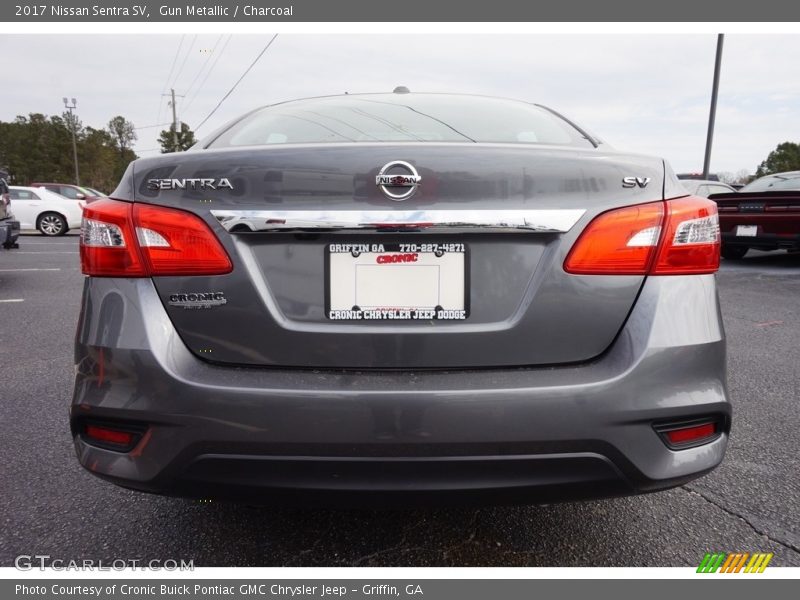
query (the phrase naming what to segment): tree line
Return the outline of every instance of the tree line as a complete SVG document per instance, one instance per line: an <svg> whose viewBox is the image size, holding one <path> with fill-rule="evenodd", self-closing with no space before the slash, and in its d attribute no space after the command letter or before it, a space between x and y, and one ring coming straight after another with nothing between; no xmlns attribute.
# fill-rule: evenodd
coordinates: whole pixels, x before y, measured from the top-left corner
<svg viewBox="0 0 800 600"><path fill-rule="evenodd" d="M745 169L740 170L735 173L723 172L716 173L720 180L730 184L746 184L758 178L772 174L800 170L800 143L795 143L787 141L777 145L775 149L769 153L766 159L759 164L754 174Z"/></svg>
<svg viewBox="0 0 800 600"><path fill-rule="evenodd" d="M788 141L778 145L758 167L756 173L756 177L782 172L800 170L800 143L793 143Z"/></svg>
<svg viewBox="0 0 800 600"><path fill-rule="evenodd" d="M0 165L8 171L12 183L18 185L48 181L68 183L75 183L72 141L72 127L75 132L81 184L108 192L115 188L130 161L138 158L131 146L136 139L135 126L120 115L112 118L104 130L83 125L77 117L66 112L59 116L49 116L39 113L32 113L27 116L19 116L11 122L0 122Z"/></svg>
<svg viewBox="0 0 800 600"><path fill-rule="evenodd" d="M8 172L10 183L17 185L27 185L33 182L50 182L75 183L75 174L72 143L72 131L74 127L77 149L80 183L110 193L117 185L129 163L138 157L132 147L137 138L134 124L118 114L109 121L103 130L84 125L75 115L66 112L59 116L49 116L39 113L32 113L26 116L18 116L11 122L0 121L0 169ZM162 153L185 150L194 143L194 134L185 123L181 123L178 133L178 146L174 146L173 125L161 132L159 139Z"/></svg>
<svg viewBox="0 0 800 600"><path fill-rule="evenodd" d="M27 116L19 116L11 122L0 122L0 168L8 172L12 184L20 185L48 181L70 183L75 180L72 144L72 127L75 129L81 183L105 192L113 191L130 162L138 157L131 147L137 138L134 124L120 115L109 120L104 130L83 125L72 113L66 112L59 116L49 116L39 113L32 113ZM744 169L736 173L719 173L720 179L731 183L745 183L757 177L779 172L800 170L800 143L787 142L780 143L758 166L753 176ZM159 133L159 142L162 153L185 151L196 142L194 134L186 123L180 122L176 137L174 124Z"/></svg>

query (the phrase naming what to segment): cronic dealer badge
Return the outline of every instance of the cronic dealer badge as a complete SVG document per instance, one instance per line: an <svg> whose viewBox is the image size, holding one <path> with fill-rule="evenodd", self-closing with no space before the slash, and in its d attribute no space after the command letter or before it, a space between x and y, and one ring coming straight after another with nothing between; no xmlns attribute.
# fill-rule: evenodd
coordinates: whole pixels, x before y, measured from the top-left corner
<svg viewBox="0 0 800 600"><path fill-rule="evenodd" d="M195 293L176 293L170 294L168 302L171 306L181 307L185 309L206 309L227 304L227 300L223 292L197 292Z"/></svg>
<svg viewBox="0 0 800 600"><path fill-rule="evenodd" d="M392 161L382 167L376 177L376 184L390 200L401 201L408 199L414 194L421 181L421 177L413 165L405 161Z"/></svg>

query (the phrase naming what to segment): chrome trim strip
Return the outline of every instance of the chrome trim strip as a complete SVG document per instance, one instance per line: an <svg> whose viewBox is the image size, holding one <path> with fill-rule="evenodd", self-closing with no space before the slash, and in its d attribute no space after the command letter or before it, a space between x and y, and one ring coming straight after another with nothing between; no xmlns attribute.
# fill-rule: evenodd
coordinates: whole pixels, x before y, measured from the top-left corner
<svg viewBox="0 0 800 600"><path fill-rule="evenodd" d="M368 230L435 231L455 232L461 230L473 230L491 232L522 232L561 233L569 231L586 211L582 209L484 210L431 210L422 209L405 211L367 210L211 210L212 214L226 230L233 232L303 232Z"/></svg>

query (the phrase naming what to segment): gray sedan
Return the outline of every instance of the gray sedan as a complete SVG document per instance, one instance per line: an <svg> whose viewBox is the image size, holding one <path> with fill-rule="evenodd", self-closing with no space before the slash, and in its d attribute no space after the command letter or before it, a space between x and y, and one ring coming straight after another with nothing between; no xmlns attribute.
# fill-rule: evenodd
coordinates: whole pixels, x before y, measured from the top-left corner
<svg viewBox="0 0 800 600"><path fill-rule="evenodd" d="M258 109L220 128L188 152L135 160L112 195L85 207L80 254L85 283L76 343L76 380L70 420L79 461L93 474L125 487L155 493L252 502L403 505L409 502L534 502L640 493L677 486L712 470L723 458L732 421L725 374L725 340L714 277L719 265L719 228L715 203L687 193L663 159L617 151L550 108L519 101L477 96L411 93L400 87L395 93L334 96L291 101Z"/></svg>

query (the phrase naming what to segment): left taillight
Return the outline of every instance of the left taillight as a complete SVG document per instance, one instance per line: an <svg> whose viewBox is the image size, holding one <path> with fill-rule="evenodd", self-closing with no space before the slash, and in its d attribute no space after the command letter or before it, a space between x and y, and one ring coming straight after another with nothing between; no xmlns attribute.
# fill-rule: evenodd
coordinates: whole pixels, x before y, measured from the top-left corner
<svg viewBox="0 0 800 600"><path fill-rule="evenodd" d="M80 252L82 273L93 276L144 277L148 275L145 269L135 238L132 220L132 203L112 200L107 200L84 207L80 237Z"/></svg>
<svg viewBox="0 0 800 600"><path fill-rule="evenodd" d="M142 277L165 275L217 275L232 272L232 262L209 226L197 215L182 210L158 206L132 203L109 199L101 199L84 206L80 242L82 273L93 276Z"/></svg>

